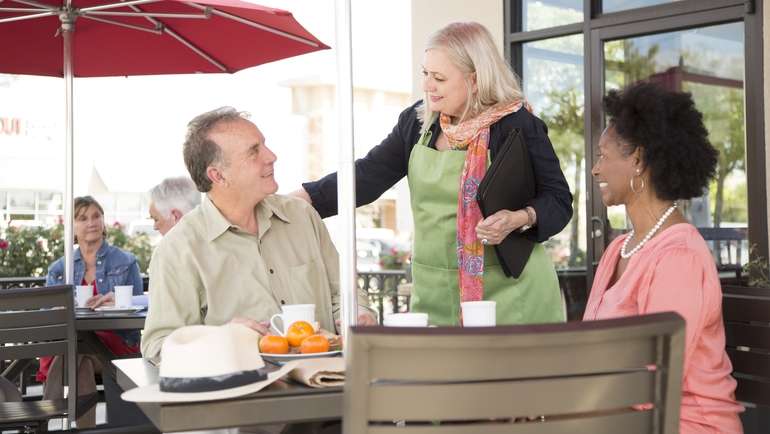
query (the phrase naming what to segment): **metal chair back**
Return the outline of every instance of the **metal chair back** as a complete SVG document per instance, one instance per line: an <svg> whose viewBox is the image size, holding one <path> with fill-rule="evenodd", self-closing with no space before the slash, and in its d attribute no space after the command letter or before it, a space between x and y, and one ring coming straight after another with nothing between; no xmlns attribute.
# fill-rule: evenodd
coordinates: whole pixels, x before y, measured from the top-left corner
<svg viewBox="0 0 770 434"><path fill-rule="evenodd" d="M66 414L70 427L76 416L77 388L76 372L77 368L77 337L75 328L73 287L69 284L39 288L25 288L0 290L0 360L16 360L31 359L44 356L63 356L65 361L67 383L69 390L66 407ZM6 405L14 408L13 418L7 417L5 423L15 418L21 420L25 418L34 419L38 417L59 417L63 414L53 415L46 411L38 411L45 407L42 403L21 403L25 404L38 404L27 409L15 403L0 404L0 410Z"/></svg>
<svg viewBox="0 0 770 434"><path fill-rule="evenodd" d="M655 433L672 434L678 432L685 332L685 321L674 312L610 320L559 324L508 326L485 328L410 328L352 327L346 370L344 428L345 434L386 433L543 433L644 434Z"/></svg>
<svg viewBox="0 0 770 434"><path fill-rule="evenodd" d="M726 349L733 366L733 375L737 381L736 398L740 401L766 407L770 406L770 290L763 288L753 288L723 285L723 314L726 336Z"/></svg>

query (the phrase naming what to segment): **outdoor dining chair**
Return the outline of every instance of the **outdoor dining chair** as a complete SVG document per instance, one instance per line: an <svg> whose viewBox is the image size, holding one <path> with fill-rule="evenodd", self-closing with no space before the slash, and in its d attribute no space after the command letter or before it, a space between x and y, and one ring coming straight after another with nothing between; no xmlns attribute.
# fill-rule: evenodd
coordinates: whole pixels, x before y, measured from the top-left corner
<svg viewBox="0 0 770 434"><path fill-rule="evenodd" d="M672 434L678 431L685 330L685 321L674 312L600 321L542 325L507 326L484 328L439 327L435 328L352 327L346 371L343 426L345 434L476 433L513 433Z"/></svg>
<svg viewBox="0 0 770 434"><path fill-rule="evenodd" d="M0 403L0 431L5 428L24 428L38 432L47 430L48 419L67 417L70 426L76 417L77 397L76 384L76 372L77 340L74 319L73 289L71 285L62 285L40 288L0 289L0 360L22 361L44 356L60 355L65 358L66 375L69 392L67 400L10 402Z"/></svg>

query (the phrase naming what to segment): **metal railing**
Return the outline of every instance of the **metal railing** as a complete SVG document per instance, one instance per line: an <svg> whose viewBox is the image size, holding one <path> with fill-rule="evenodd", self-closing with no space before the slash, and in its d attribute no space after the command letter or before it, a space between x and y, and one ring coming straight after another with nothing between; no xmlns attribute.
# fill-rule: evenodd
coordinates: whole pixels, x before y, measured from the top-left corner
<svg viewBox="0 0 770 434"><path fill-rule="evenodd" d="M400 312L408 311L409 299L409 294L398 294L398 284L408 283L406 270L382 270L384 271L362 272L358 273L357 285L368 294L371 307L378 311L381 319L385 313ZM41 287L45 285L45 277L13 277L9 278L0 278L0 289ZM148 290L149 277L143 276L144 289Z"/></svg>

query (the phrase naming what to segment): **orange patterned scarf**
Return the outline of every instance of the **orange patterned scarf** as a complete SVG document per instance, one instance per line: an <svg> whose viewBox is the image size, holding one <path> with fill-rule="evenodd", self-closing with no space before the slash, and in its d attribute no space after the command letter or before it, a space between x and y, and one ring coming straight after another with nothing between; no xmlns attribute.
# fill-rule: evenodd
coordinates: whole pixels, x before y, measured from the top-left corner
<svg viewBox="0 0 770 434"><path fill-rule="evenodd" d="M519 101L495 105L473 118L455 125L451 125L449 116L441 113L440 124L443 133L447 136L450 146L454 149L467 149L461 177L458 198L457 221L457 255L461 301L475 301L483 299L484 247L476 235L475 228L483 218L476 200L477 189L486 172L487 154L490 135L490 126L506 115L518 111L525 102Z"/></svg>

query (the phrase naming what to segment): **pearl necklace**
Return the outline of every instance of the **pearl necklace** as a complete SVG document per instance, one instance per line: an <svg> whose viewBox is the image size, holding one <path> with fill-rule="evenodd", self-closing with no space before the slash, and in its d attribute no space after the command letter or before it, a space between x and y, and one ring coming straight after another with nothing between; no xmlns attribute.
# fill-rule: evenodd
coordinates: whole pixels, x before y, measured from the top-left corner
<svg viewBox="0 0 770 434"><path fill-rule="evenodd" d="M629 258L641 249L652 237L660 228L667 219L674 211L677 207L677 203L675 201L672 206L667 209L657 222L638 244L630 251L627 251L628 244L633 237L635 233L634 229L632 229L627 237L624 241L621 247L620 254L621 258L625 259Z"/></svg>

